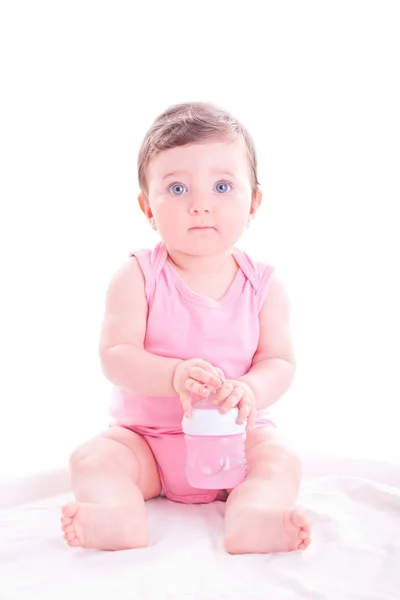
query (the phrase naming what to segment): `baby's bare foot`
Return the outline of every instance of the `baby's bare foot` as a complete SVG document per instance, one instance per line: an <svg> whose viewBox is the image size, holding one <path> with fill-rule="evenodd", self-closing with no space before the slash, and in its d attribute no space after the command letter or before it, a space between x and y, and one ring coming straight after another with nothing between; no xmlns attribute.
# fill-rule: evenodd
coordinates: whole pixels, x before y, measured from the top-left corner
<svg viewBox="0 0 400 600"><path fill-rule="evenodd" d="M303 511L297 508L275 509L252 509L241 515L237 515L234 522L227 522L225 540L225 547L227 551L234 554L251 553L270 553L287 552L306 549L311 542L310 531L310 526Z"/></svg>
<svg viewBox="0 0 400 600"><path fill-rule="evenodd" d="M69 545L75 547L80 546L86 548L108 550L119 550L143 547L148 546L148 535L145 515L135 513L135 509L131 507L119 506L109 506L72 502L63 507L61 520L64 537Z"/></svg>

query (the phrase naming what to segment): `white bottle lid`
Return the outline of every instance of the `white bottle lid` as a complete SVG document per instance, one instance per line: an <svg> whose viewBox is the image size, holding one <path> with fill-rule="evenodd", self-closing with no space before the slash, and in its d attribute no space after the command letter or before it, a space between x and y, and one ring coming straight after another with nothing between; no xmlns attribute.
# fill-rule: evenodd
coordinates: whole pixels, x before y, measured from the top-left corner
<svg viewBox="0 0 400 600"><path fill-rule="evenodd" d="M193 405L191 417L184 417L182 424L182 429L185 434L200 436L226 436L242 434L246 432L247 422L240 424L236 423L239 410L235 407L224 414L217 408L197 408Z"/></svg>

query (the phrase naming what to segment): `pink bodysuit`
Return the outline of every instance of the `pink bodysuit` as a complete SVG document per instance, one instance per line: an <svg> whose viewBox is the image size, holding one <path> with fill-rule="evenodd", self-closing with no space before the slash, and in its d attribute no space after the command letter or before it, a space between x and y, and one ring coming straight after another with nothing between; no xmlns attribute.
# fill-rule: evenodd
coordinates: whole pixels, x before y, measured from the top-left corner
<svg viewBox="0 0 400 600"><path fill-rule="evenodd" d="M148 304L148 317L144 347L147 351L160 356L183 359L200 358L221 369L227 379L235 379L247 373L252 365L252 359L257 349L259 337L259 313L266 295L272 267L251 260L245 252L235 248L232 254L239 266L236 276L223 298L217 301L191 291L177 271L167 260L168 253L164 243L160 242L153 250L141 250L133 253L139 262L145 278L145 291ZM220 497L220 490L193 489L186 480L184 471L185 447L181 424L183 412L179 397L145 397L116 387L110 411L114 424L128 428L144 437L151 449L157 462L164 493L171 500L187 503L209 503ZM266 413L259 411L256 427L273 425Z"/></svg>

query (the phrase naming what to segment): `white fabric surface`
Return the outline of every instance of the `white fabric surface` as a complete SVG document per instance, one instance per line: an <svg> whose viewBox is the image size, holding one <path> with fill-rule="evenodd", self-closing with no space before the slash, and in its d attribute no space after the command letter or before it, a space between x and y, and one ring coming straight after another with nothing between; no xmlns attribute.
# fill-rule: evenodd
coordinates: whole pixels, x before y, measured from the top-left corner
<svg viewBox="0 0 400 600"><path fill-rule="evenodd" d="M306 507L313 524L313 543L309 550L290 554L231 556L224 551L221 536L225 504L219 502L209 505L181 505L162 498L148 502L152 546L146 549L118 552L105 552L68 548L62 537L60 527L60 508L71 496L61 495L47 500L0 511L0 596L2 600L95 598L154 600L190 599L203 600L235 599L258 600L270 598L274 600L345 600L349 599L398 600L400 596L400 489L371 480L355 477L315 477L304 482L299 502Z"/></svg>

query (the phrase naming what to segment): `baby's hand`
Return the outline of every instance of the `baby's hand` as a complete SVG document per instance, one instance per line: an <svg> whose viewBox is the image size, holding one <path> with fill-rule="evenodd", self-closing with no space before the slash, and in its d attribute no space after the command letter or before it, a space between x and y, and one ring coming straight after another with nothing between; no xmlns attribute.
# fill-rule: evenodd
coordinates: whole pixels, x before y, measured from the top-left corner
<svg viewBox="0 0 400 600"><path fill-rule="evenodd" d="M200 359L190 359L179 363L175 370L173 377L173 386L176 392L179 396L184 410L185 416L191 417L191 394L196 394L206 398L209 394L209 387L219 389L225 380L223 372L218 368L214 367L209 363Z"/></svg>
<svg viewBox="0 0 400 600"><path fill-rule="evenodd" d="M241 424L245 422L246 418L248 423L247 427L249 431L254 426L257 413L254 394L250 387L245 383L239 380L226 380L220 388L217 393L214 400L215 403L220 405L220 412L225 413L236 406L239 410L237 423Z"/></svg>

